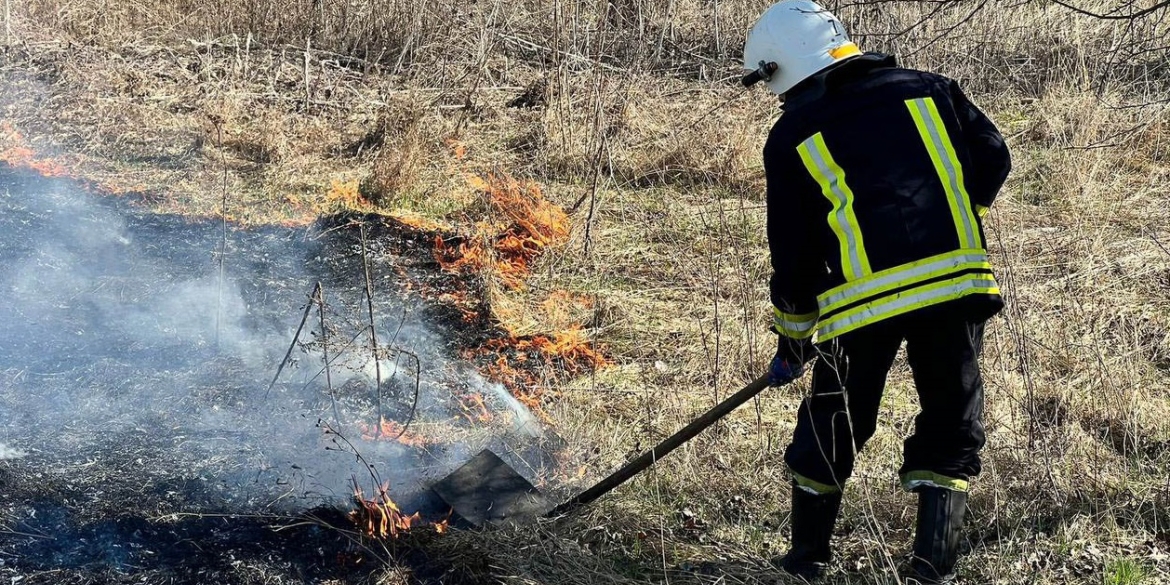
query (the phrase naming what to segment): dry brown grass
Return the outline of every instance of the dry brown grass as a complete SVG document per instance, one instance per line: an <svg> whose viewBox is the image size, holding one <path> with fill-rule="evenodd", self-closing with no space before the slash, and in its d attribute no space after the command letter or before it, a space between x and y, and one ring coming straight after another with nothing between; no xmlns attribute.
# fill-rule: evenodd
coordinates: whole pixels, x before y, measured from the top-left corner
<svg viewBox="0 0 1170 585"><path fill-rule="evenodd" d="M543 183L547 196L566 207L581 200L568 244L543 258L525 292L499 303L539 331L540 307L551 291L566 290L596 299L589 325L618 365L565 386L549 413L595 476L667 434L761 369L770 352L759 150L777 105L760 91L744 95L732 82L744 31L767 1L623 0L608 3L371 1L293 6L264 0L220 6L204 2L16 1L16 45L0 61L9 88L0 97L0 118L20 129L40 151L67 157L74 169L109 185L150 191L157 210L216 215L222 159L228 161L232 215L245 222L301 221L317 212L334 182L358 182L377 205L456 223L477 199L464 176L500 170ZM1170 134L1166 13L1125 24L1079 16L1045 1L1011 5L958 2L867 2L840 8L862 45L899 53L904 62L958 77L1008 134L1017 166L989 221L989 240L1011 307L990 325L985 365L988 393L986 470L975 486L965 578L970 583L1161 583L1170 579L1170 226ZM781 578L763 560L783 550L787 489L781 457L804 385L771 392L581 516L532 529L451 535L450 552L487 550L483 579L516 583L763 583ZM880 429L867 448L848 496L838 541L842 562L829 583L896 583L891 568L909 547L913 500L896 489L893 473L916 408L908 369L900 360L891 376Z"/></svg>

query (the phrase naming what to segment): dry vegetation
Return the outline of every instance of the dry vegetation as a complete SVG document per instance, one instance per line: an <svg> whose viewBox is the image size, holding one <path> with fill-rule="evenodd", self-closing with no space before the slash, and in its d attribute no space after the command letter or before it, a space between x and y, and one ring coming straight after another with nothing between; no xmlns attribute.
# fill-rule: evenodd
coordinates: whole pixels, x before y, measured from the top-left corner
<svg viewBox="0 0 1170 585"><path fill-rule="evenodd" d="M464 227L487 209L466 176L504 173L539 182L549 198L569 210L574 229L566 246L544 256L522 291L495 291L510 315L536 331L532 315L515 316L516 307L539 307L553 290L595 298L587 325L616 365L564 387L548 412L595 475L674 429L758 372L769 356L760 148L778 105L761 90L745 94L734 84L743 34L767 0L437 2L433 0L171 2L13 0L13 38L1 61L5 85L0 97L0 153L13 145L15 131L80 174L114 190L144 190L155 210L216 216L226 164L231 216L241 222L302 221L347 203ZM998 121L1015 153L1016 169L989 220L989 240L1011 307L990 324L985 362L989 434L984 474L975 485L963 577L970 583L1163 583L1170 579L1170 210L1169 8L1129 19L1098 18L1049 2L873 1L838 6L861 45L962 80L970 95ZM513 583L772 582L782 578L763 561L784 549L787 499L781 455L804 384L765 396L578 518L525 530L453 535L444 544L457 557L477 550L468 570L486 579ZM837 533L841 560L829 583L896 583L892 568L909 547L913 499L897 490L894 471L916 407L908 369L901 360L891 376L881 427L861 459ZM1121 17L1154 4L1087 0L1080 8ZM392 568L382 581L404 578Z"/></svg>

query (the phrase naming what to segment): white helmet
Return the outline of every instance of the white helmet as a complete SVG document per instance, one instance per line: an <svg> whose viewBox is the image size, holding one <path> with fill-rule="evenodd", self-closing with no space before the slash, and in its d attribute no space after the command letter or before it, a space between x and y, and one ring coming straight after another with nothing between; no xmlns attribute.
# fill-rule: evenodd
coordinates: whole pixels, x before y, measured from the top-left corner
<svg viewBox="0 0 1170 585"><path fill-rule="evenodd" d="M857 45L850 41L842 23L831 13L811 0L781 0L766 10L748 33L744 51L744 68L753 72L743 79L745 86L763 80L774 94L782 95L800 82L839 61L862 54Z"/></svg>

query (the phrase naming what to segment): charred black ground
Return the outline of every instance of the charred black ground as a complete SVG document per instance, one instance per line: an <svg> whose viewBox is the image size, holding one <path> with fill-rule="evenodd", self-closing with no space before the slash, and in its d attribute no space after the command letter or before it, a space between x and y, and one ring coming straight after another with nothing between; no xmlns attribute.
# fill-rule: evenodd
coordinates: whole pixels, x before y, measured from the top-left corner
<svg viewBox="0 0 1170 585"><path fill-rule="evenodd" d="M348 580L370 573L388 554L412 569L413 579L425 582L449 569L423 551L430 534L416 534L390 548L363 547L343 514L353 477L370 494L377 478L391 481L391 494L408 510L420 509L433 518L446 513L425 487L485 446L494 449L534 479L554 462L548 437L518 424L486 435L459 416L458 397L467 392L483 393L492 409L519 418L494 387L454 356L496 334L486 323L467 323L464 312L433 300L437 291L472 286L438 270L431 251L434 237L385 220L354 217L332 218L309 228L228 229L222 288L216 255L223 238L221 223L145 213L129 199L88 194L76 183L37 176L0 166L0 261L6 265L0 311L0 443L27 453L26 457L0 461L0 574L30 583L169 582L295 582L332 578ZM364 222L376 307L374 322L383 347L381 400L384 417L417 430L450 435L422 446L362 438L377 422L367 336L359 222ZM324 379L319 315L314 311L272 393L265 392L288 347L316 281L324 286L332 381L341 421L337 421Z"/></svg>

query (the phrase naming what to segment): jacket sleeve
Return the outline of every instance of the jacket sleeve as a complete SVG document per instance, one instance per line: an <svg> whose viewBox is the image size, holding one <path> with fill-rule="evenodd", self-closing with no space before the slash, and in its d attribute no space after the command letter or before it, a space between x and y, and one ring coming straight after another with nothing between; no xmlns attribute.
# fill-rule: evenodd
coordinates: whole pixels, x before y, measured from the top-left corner
<svg viewBox="0 0 1170 585"><path fill-rule="evenodd" d="M1003 137L992 121L981 111L969 101L956 82L951 80L950 87L951 98L961 127L962 139L969 153L972 166L965 174L967 191L981 216L989 209L1007 178L1011 168L1010 153Z"/></svg>
<svg viewBox="0 0 1170 585"><path fill-rule="evenodd" d="M815 250L815 234L809 221L802 190L807 188L811 180L799 164L796 148L786 148L774 129L764 150L764 164L767 183L767 233L773 273L770 282L770 295L773 308L773 331L779 335L779 353L791 361L806 363L815 355L812 345L812 338L818 318L816 285L823 280L823 264ZM822 264L821 275L817 269L818 263Z"/></svg>

